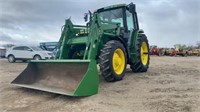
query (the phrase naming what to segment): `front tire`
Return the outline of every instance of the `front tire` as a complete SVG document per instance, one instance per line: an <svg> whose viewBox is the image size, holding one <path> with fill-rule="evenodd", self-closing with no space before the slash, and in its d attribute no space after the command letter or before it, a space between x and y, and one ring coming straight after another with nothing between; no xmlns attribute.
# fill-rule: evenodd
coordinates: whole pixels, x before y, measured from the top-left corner
<svg viewBox="0 0 200 112"><path fill-rule="evenodd" d="M108 41L101 50L100 57L99 55L100 61L100 65L99 63L101 73L105 80L109 82L118 81L123 79L125 70L126 68L127 62L126 55L126 51L122 43L118 41L114 40L110 40L112 41Z"/></svg>
<svg viewBox="0 0 200 112"><path fill-rule="evenodd" d="M33 59L36 60L41 60L41 56L37 55L35 55Z"/></svg>
<svg viewBox="0 0 200 112"><path fill-rule="evenodd" d="M10 55L8 56L8 60L10 63L14 63L16 60L14 56L15 55Z"/></svg>
<svg viewBox="0 0 200 112"><path fill-rule="evenodd" d="M137 39L136 48L136 53L137 61L132 64L131 64L130 68L131 68L133 72L146 72L148 70L150 57L149 54L149 46L147 37L143 34L140 34Z"/></svg>

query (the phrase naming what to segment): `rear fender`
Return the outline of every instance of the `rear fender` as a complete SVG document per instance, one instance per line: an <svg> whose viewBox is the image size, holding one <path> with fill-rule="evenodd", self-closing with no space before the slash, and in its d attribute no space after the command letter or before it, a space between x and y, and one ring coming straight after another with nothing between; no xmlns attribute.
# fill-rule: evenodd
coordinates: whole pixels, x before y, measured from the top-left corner
<svg viewBox="0 0 200 112"><path fill-rule="evenodd" d="M138 34L139 36L139 30L134 30L136 31L133 30L130 38L128 44L129 42L129 48L128 48L130 52L130 55L129 64L131 64L137 61L136 52L137 38L139 38Z"/></svg>

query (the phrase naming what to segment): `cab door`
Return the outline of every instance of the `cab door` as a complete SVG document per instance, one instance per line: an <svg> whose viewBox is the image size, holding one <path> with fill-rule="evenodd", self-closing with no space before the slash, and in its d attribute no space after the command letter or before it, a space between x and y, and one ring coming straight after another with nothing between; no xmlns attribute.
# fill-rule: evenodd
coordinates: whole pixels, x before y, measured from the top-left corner
<svg viewBox="0 0 200 112"><path fill-rule="evenodd" d="M125 12L125 23L126 35L124 35L124 37L128 47L128 50L129 58L134 57L133 55L135 52L135 44L137 37L134 37L138 35L139 28L138 24L137 15L135 11L136 10L131 10L130 12L129 8L126 8L124 12Z"/></svg>

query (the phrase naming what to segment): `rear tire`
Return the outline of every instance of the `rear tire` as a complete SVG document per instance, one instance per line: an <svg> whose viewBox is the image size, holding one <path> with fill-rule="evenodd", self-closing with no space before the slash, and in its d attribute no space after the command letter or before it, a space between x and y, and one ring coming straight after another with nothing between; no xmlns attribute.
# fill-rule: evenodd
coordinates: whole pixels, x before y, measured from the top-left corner
<svg viewBox="0 0 200 112"><path fill-rule="evenodd" d="M125 70L126 68L127 62L126 55L126 51L122 43L118 41L114 40L110 40L112 41L108 41L101 50L100 57L99 55L100 61L100 65L99 63L101 73L105 80L108 82L118 81L123 79Z"/></svg>
<svg viewBox="0 0 200 112"><path fill-rule="evenodd" d="M150 57L149 54L149 46L147 37L143 34L140 34L137 39L136 46L136 53L137 61L135 63L131 64L130 68L131 68L133 72L146 72L148 70Z"/></svg>
<svg viewBox="0 0 200 112"><path fill-rule="evenodd" d="M41 56L37 55L35 55L33 59L36 60L41 60Z"/></svg>
<svg viewBox="0 0 200 112"><path fill-rule="evenodd" d="M10 63L14 63L16 60L14 56L15 55L10 55L8 56L8 60Z"/></svg>

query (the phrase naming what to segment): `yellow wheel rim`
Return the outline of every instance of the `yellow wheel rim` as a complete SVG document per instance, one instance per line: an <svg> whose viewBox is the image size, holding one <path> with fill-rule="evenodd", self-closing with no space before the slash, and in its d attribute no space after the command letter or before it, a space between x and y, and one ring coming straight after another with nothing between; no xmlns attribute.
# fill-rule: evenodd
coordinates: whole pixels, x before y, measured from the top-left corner
<svg viewBox="0 0 200 112"><path fill-rule="evenodd" d="M125 56L123 51L119 48L115 50L113 55L112 62L113 67L114 71L117 75L121 75L124 69L125 65Z"/></svg>
<svg viewBox="0 0 200 112"><path fill-rule="evenodd" d="M142 42L141 49L140 54L141 52L141 60L143 65L146 65L148 62L148 57L149 57L147 43L146 42Z"/></svg>

